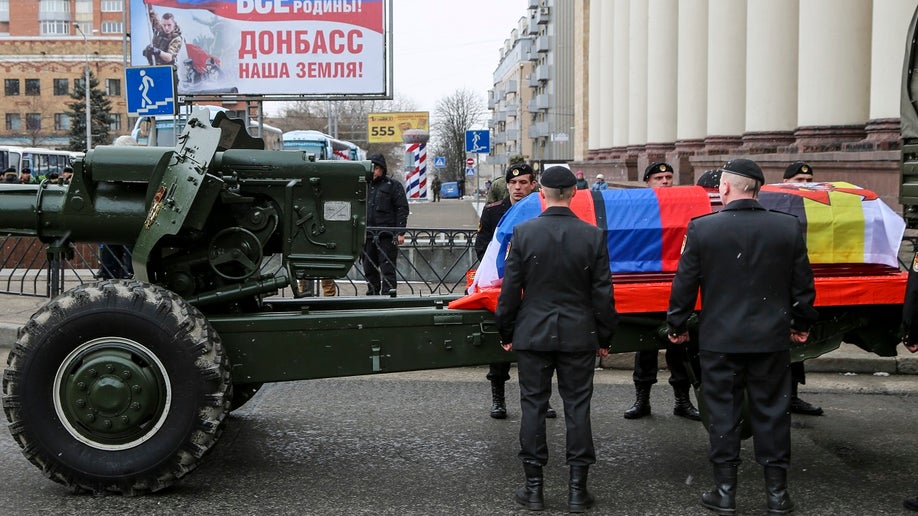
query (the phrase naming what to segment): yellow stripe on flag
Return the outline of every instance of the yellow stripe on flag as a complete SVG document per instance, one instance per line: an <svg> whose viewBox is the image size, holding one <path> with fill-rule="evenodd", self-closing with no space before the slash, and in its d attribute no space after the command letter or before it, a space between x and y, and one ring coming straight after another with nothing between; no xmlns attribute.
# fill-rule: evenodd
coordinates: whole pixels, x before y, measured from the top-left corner
<svg viewBox="0 0 918 516"><path fill-rule="evenodd" d="M861 196L845 192L829 192L829 204L804 198L807 228L807 247L811 263L859 263L864 261L864 244L865 226Z"/></svg>

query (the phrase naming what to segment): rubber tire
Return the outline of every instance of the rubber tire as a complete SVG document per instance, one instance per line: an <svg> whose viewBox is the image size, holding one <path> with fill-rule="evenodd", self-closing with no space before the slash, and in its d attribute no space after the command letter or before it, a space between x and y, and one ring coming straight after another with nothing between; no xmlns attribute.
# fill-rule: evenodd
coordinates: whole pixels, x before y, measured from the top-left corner
<svg viewBox="0 0 918 516"><path fill-rule="evenodd" d="M217 334L201 313L174 293L159 287L133 280L109 280L78 287L54 299L33 315L21 332L18 342L10 354L2 382L2 404L12 435L23 450L23 454L47 476L77 492L87 490L97 494L112 492L134 495L157 491L169 486L194 469L218 440L232 397L229 363ZM127 339L148 349L168 375L172 398L161 402L165 409L159 412L163 425L151 430L136 424L135 431L148 433L143 441L115 451L100 449L74 437L56 412L52 386L60 368L70 353L83 344L100 338ZM166 388L158 378L156 385Z"/></svg>

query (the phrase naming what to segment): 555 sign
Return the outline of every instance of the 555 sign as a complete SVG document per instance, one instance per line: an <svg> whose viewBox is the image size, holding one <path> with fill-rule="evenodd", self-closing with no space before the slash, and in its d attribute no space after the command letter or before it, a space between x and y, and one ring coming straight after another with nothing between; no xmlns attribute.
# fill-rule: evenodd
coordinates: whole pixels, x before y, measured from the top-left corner
<svg viewBox="0 0 918 516"><path fill-rule="evenodd" d="M429 131L429 112L392 112L390 113L368 113L368 143L402 143L403 132L410 129L419 129Z"/></svg>

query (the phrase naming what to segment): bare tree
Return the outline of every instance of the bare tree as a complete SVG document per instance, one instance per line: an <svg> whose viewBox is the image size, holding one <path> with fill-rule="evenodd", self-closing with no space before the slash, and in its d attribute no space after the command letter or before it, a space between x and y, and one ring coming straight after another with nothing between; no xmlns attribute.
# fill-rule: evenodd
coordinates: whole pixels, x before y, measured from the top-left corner
<svg viewBox="0 0 918 516"><path fill-rule="evenodd" d="M435 110L435 118L436 122L432 128L433 135L436 141L437 152L446 157L447 167L443 173L444 177L458 181L463 181L466 155L465 150L465 132L481 123L486 111L486 100L471 90L461 89L438 101Z"/></svg>

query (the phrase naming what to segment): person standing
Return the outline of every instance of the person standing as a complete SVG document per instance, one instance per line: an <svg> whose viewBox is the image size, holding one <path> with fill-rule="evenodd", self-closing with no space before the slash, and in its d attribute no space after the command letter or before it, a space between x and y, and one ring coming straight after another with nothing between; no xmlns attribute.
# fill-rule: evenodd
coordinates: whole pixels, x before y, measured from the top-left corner
<svg viewBox="0 0 918 516"><path fill-rule="evenodd" d="M595 181L591 188L592 191L598 191L607 190L608 186L604 179L604 174L598 174L595 179Z"/></svg>
<svg viewBox="0 0 918 516"><path fill-rule="evenodd" d="M903 344L910 352L914 353L918 352L918 250L916 250L912 264L908 271L908 277L903 308L902 327L903 325ZM911 498L906 498L903 502L903 507L908 510L918 512L918 496Z"/></svg>
<svg viewBox="0 0 918 516"><path fill-rule="evenodd" d="M523 162L513 164L508 168L504 179L509 191L509 196L502 200L486 205L482 211L475 242L475 250L479 261L483 258L489 243L492 239L498 223L511 206L532 193L535 187L535 172L531 166ZM489 416L495 419L505 419L507 415L505 399L505 382L510 379L509 373L511 366L510 361L490 363L487 377L491 385L492 403ZM556 418L556 412L549 406L547 418Z"/></svg>
<svg viewBox="0 0 918 516"><path fill-rule="evenodd" d="M689 351L686 347L669 343L665 349L665 360L670 373L669 382L674 392L674 402L673 415L697 421L701 420L700 413L691 401L690 394L691 385L686 366ZM624 419L638 419L651 414L650 393L653 384L657 383L658 363L658 349L636 351L635 356L633 378L635 389L635 400L632 406L624 412ZM643 179L647 187L660 188L673 186L674 168L667 162L653 162L645 169Z"/></svg>
<svg viewBox="0 0 918 516"><path fill-rule="evenodd" d="M576 173L576 180L577 178L576 187L579 190L584 190L589 189L589 185L587 181L584 177L583 171L579 170Z"/></svg>
<svg viewBox="0 0 918 516"><path fill-rule="evenodd" d="M441 189L442 183L438 175L434 175L431 183L431 187L433 195L433 202L439 202L441 195Z"/></svg>
<svg viewBox="0 0 918 516"><path fill-rule="evenodd" d="M493 180L487 194L486 204L489 204L500 201L508 197L509 193L504 175ZM508 170L514 166L512 164L508 169Z"/></svg>
<svg viewBox="0 0 918 516"><path fill-rule="evenodd" d="M792 390L791 403L791 412L804 415L820 416L824 412L822 408L811 404L801 399L798 394L800 384L805 384L805 367L803 361L791 363ZM783 183L809 183L813 182L813 168L807 163L800 160L789 165L785 170L783 177Z"/></svg>
<svg viewBox="0 0 918 516"><path fill-rule="evenodd" d="M716 486L702 495L701 505L720 514L734 513L741 440L740 421L745 397L748 401L756 461L764 467L767 507L770 514L786 514L795 508L787 489L787 473L790 462L790 342L804 342L817 316L814 306L815 288L801 225L796 216L765 210L756 199L765 175L753 160L735 159L723 165L719 191L724 204L722 211L695 218L689 223L677 272L673 282L667 319L669 341L680 345L688 341L687 321L693 312L700 289L701 307L699 330L700 361L704 400L710 414L709 435L709 455Z"/></svg>
<svg viewBox="0 0 918 516"><path fill-rule="evenodd" d="M367 158L373 165L373 175L367 196L367 227L406 228L409 209L405 190L400 182L388 176L385 157L381 154L372 154ZM398 252L398 246L404 244L404 231L390 230L368 231L363 254L363 269L368 285L367 295L384 295L396 288L396 263Z"/></svg>
<svg viewBox="0 0 918 516"><path fill-rule="evenodd" d="M587 488L588 468L595 460L590 418L595 356L607 354L618 321L614 306L606 231L579 219L569 208L577 180L567 167L550 167L542 173L540 193L547 207L539 217L517 225L513 232L495 317L503 348L517 352L521 402L520 451L526 482L514 494L514 501L530 510L543 510L543 467L548 461L545 422L553 375L557 371L558 389L564 404L567 442L566 462L570 467L568 510L581 513L595 503Z"/></svg>

